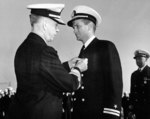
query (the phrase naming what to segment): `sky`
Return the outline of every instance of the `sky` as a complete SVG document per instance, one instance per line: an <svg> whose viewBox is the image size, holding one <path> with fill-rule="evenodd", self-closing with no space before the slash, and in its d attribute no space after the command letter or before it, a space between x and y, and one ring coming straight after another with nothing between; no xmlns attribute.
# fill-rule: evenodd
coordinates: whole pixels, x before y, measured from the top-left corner
<svg viewBox="0 0 150 119"><path fill-rule="evenodd" d="M71 11L75 6L80 5L86 5L91 7L97 11L101 15L102 19L101 25L97 28L96 35L99 39L107 40L111 41L115 44L120 56L121 63L122 67L123 77L123 92L128 92L129 94L130 88L130 81L131 73L137 69L134 58L134 50L141 49L146 50L150 52L150 46L149 48L150 40L150 1L148 0L41 0L1 0L0 3L0 89L4 89L8 86L12 86L15 90L17 86L16 77L14 71L14 56L17 49L27 36L31 30L29 19L30 10L25 7L30 4L41 3L65 3L65 8L62 13L62 19L66 22L70 19ZM81 46L82 48L82 43L76 40L76 37L74 36L73 29L67 26L59 26L60 31L55 38L49 45L55 48L58 52L59 57L61 60L63 62L72 58L78 56ZM148 60L148 66L150 63Z"/></svg>

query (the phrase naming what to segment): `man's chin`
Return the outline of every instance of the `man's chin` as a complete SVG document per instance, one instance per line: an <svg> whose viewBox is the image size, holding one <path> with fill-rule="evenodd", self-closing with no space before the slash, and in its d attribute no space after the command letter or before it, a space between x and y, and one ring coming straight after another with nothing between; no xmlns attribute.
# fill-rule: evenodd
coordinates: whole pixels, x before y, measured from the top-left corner
<svg viewBox="0 0 150 119"><path fill-rule="evenodd" d="M75 38L79 41L82 41L77 37Z"/></svg>

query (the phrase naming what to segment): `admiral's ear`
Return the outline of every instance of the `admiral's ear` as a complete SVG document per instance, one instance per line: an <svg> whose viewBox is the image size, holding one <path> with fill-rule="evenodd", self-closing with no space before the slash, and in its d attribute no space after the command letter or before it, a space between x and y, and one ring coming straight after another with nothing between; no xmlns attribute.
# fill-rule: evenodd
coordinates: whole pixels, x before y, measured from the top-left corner
<svg viewBox="0 0 150 119"><path fill-rule="evenodd" d="M44 31L46 30L47 26L46 18L45 20L43 17L43 23L42 23Z"/></svg>

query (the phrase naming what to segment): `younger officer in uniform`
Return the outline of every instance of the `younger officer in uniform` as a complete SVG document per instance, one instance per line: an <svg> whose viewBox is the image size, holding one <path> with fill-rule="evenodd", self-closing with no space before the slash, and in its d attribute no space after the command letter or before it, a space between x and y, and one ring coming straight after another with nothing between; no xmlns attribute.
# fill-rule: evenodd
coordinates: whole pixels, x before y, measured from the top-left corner
<svg viewBox="0 0 150 119"><path fill-rule="evenodd" d="M72 27L76 36L77 40L82 42L83 43L83 47L79 55L80 58L87 58L88 60L88 69L87 71L83 73L82 82L83 83L80 89L76 91L75 92L73 96L73 106L72 115L72 119L119 119L120 117L121 104L122 90L122 72L120 60L118 52L115 46L112 42L104 40L99 40L95 35L95 31L101 22L101 18L99 14L93 9L87 6L80 5L82 6L77 6L73 9L71 19L68 23L68 26Z"/></svg>
<svg viewBox="0 0 150 119"><path fill-rule="evenodd" d="M53 41L54 37L59 31L58 24L64 25L64 23L61 19L60 15L64 7L64 4L34 4L28 6L28 9L31 9L30 20L32 28L28 36L20 46L17 50L15 57L15 70L17 81L17 89L15 97L13 102L10 107L7 117L9 119L61 119L62 111L62 92L67 92L76 90L80 87L81 81L81 73L87 69L87 63L85 60L81 60L71 69L70 73L67 72L61 63L56 50L52 47L47 44L52 41Z"/></svg>
<svg viewBox="0 0 150 119"><path fill-rule="evenodd" d="M136 63L138 67L138 69L132 73L131 78L131 82L130 95L130 99L131 103L130 108L132 108L134 113L136 117L136 119L150 119L150 68L147 64L147 61L150 56L149 53L143 50L137 50L136 49L134 58L136 61Z"/></svg>

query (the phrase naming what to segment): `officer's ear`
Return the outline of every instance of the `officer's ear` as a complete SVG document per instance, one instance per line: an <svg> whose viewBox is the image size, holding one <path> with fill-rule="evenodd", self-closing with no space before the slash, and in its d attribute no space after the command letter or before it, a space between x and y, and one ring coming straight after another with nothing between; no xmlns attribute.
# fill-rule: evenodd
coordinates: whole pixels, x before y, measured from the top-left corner
<svg viewBox="0 0 150 119"><path fill-rule="evenodd" d="M89 22L88 25L88 31L89 31L93 32L94 30L94 23L93 22Z"/></svg>
<svg viewBox="0 0 150 119"><path fill-rule="evenodd" d="M146 62L148 60L147 56L146 58Z"/></svg>
<svg viewBox="0 0 150 119"><path fill-rule="evenodd" d="M45 31L47 26L47 22L45 18L43 18L42 26L43 26L44 31Z"/></svg>

